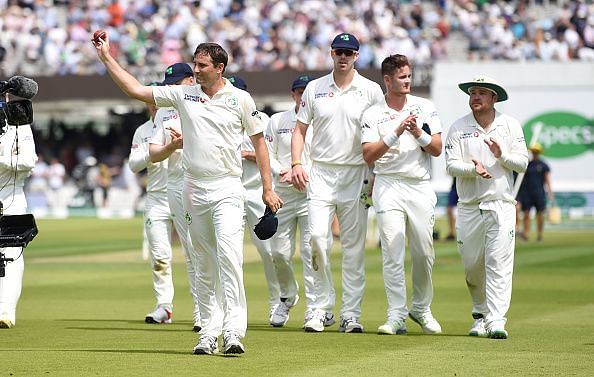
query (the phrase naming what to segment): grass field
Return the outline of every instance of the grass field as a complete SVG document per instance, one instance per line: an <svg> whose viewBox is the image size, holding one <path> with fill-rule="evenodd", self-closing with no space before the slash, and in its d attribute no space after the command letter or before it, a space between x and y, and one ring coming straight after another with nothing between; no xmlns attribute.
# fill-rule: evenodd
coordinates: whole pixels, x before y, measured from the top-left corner
<svg viewBox="0 0 594 377"><path fill-rule="evenodd" d="M548 231L542 244L524 243L517 246L513 296L508 325L510 338L506 340L479 339L465 336L471 324L469 296L465 287L462 267L453 242L437 242L434 275L435 296L432 311L442 324L444 334L436 336L423 335L418 326L408 320L409 335L403 336L377 336L374 331L385 321L386 302L381 273L381 257L378 249L368 248L366 256L367 283L361 320L366 328L365 334L344 334L336 332L336 325L319 334L304 333L301 328L304 306L302 302L291 312L291 319L284 329L271 328L267 322L267 296L262 267L250 246L246 250L245 276L249 313L249 328L245 340L246 354L236 357L191 355L198 336L191 332L191 305L184 265L178 257L174 267L176 290L174 323L170 325L146 325L142 319L153 306L149 265L140 258L141 219L121 220L38 220L40 233L25 251L26 265L23 292L17 312L17 325L11 330L0 330L0 376L373 376L593 376L594 369L594 233L592 229ZM333 261L336 283L340 283L340 254L335 254Z"/></svg>

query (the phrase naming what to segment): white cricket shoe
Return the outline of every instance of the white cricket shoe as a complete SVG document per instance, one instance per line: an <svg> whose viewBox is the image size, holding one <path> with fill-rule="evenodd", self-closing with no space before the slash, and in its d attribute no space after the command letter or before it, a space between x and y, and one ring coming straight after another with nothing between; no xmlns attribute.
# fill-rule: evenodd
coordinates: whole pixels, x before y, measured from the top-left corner
<svg viewBox="0 0 594 377"><path fill-rule="evenodd" d="M431 312L422 313L414 313L410 312L409 317L415 322L421 326L424 333L431 334L439 334L442 332L442 328L435 318L432 316Z"/></svg>
<svg viewBox="0 0 594 377"><path fill-rule="evenodd" d="M9 329L14 326L14 324L11 320L5 319L0 319L0 329Z"/></svg>
<svg viewBox="0 0 594 377"><path fill-rule="evenodd" d="M305 332L320 332L324 331L326 318L326 312L322 310L315 310L311 313L311 317L305 322L304 327Z"/></svg>
<svg viewBox="0 0 594 377"><path fill-rule="evenodd" d="M199 339L197 344L193 350L193 354L200 355L209 355L218 353L218 340L216 337L203 335Z"/></svg>
<svg viewBox="0 0 594 377"><path fill-rule="evenodd" d="M168 324L172 322L171 315L172 317L172 312L160 306L159 306L152 312L147 314L145 318L145 323L158 324Z"/></svg>
<svg viewBox="0 0 594 377"><path fill-rule="evenodd" d="M296 305L299 300L299 296L297 295L292 298L288 298L284 299L285 301L281 297L281 303L277 307L274 312L270 320L270 324L275 327L281 327L285 325L289 319L289 313L290 309Z"/></svg>
<svg viewBox="0 0 594 377"><path fill-rule="evenodd" d="M478 337L486 337L487 335L484 318L481 316L482 317L475 318L472 326L469 331L469 336Z"/></svg>
<svg viewBox="0 0 594 377"><path fill-rule="evenodd" d="M494 328L487 330L487 336L492 339L507 339L508 337L508 332L502 327L498 328Z"/></svg>
<svg viewBox="0 0 594 377"><path fill-rule="evenodd" d="M223 335L223 354L241 354L245 352L243 344L241 343L239 334L233 331L225 331Z"/></svg>
<svg viewBox="0 0 594 377"><path fill-rule="evenodd" d="M407 330L405 325L404 320L400 321L392 321L388 320L386 323L378 327L377 333L380 335L403 335L407 334Z"/></svg>
<svg viewBox="0 0 594 377"><path fill-rule="evenodd" d="M336 322L334 315L332 312L325 312L324 327L328 327L334 325ZM314 311L310 309L309 309L305 311L304 321L304 325L313 317L313 313Z"/></svg>
<svg viewBox="0 0 594 377"><path fill-rule="evenodd" d="M485 320L485 325L488 338L495 339L508 339L508 333L505 329L505 320L498 320L496 321L492 321L488 323Z"/></svg>
<svg viewBox="0 0 594 377"><path fill-rule="evenodd" d="M272 317L277 308L280 304L272 304L270 305L269 318L269 324L272 320Z"/></svg>
<svg viewBox="0 0 594 377"><path fill-rule="evenodd" d="M352 333L362 333L364 329L362 325L359 323L359 319L354 317L346 318L341 317L340 324L338 330L338 332Z"/></svg>

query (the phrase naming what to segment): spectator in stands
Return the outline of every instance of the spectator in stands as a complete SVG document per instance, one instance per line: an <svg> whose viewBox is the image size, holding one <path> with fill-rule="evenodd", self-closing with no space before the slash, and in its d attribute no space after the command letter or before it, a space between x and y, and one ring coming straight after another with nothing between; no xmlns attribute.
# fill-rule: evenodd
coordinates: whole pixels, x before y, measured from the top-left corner
<svg viewBox="0 0 594 377"><path fill-rule="evenodd" d="M405 46L398 52L410 55L416 63L446 59L441 49L432 48L428 60L424 48L442 39L455 48L461 32L468 47L470 59L509 59L510 54L515 61L534 58L504 51L514 49L514 42L533 43L538 40L537 28L551 33L551 41L560 38L570 47L571 59L589 59L593 53L594 9L580 2L565 3L557 12L542 14L540 5L528 7L523 3L455 2L445 11L438 3L426 1L398 2L375 1L371 2L294 0L289 4L270 0L257 2L248 7L237 1L211 2L176 2L174 6L166 2L141 2L101 0L81 6L72 2L51 6L41 1L27 3L32 12L19 2L11 2L2 15L3 32L0 43L5 50L5 75L29 72L33 75L80 74L105 73L104 68L95 62L84 37L93 29L104 28L110 32L113 54L126 56L125 65L135 73L155 76L171 61L185 60L193 52L188 48L203 40L216 40L229 47L232 57L229 70L327 69L330 65L325 48L334 34L348 22L348 28L365 42L357 68L379 67L380 58L394 51L394 45ZM485 50L490 37L490 45L497 43L502 51L492 54ZM174 56L162 61L161 52L169 49Z"/></svg>

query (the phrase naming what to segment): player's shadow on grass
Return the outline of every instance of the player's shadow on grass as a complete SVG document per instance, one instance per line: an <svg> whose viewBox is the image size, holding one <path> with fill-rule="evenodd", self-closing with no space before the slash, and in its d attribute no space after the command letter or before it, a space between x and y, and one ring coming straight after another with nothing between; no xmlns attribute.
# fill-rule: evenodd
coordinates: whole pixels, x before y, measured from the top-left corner
<svg viewBox="0 0 594 377"><path fill-rule="evenodd" d="M289 326L278 327L274 327L267 323L249 323L246 331L261 331L265 332L269 331L286 332L304 332L303 328L299 327Z"/></svg>
<svg viewBox="0 0 594 377"><path fill-rule="evenodd" d="M169 326L152 326L148 325L144 328L117 327L65 327L64 330L79 330L102 331L140 331L153 332L157 331L168 332L185 332L192 333L191 327L187 329L183 328L173 328Z"/></svg>
<svg viewBox="0 0 594 377"><path fill-rule="evenodd" d="M468 337L468 334L452 334L445 333L434 335L425 334L421 332L409 332L405 335L379 335L374 331L365 331L362 333L345 334L337 331L337 326L335 325L328 327L322 332L318 333L314 332L305 332L303 328L298 326L296 327L291 325L280 327L274 327L266 323L248 323L248 332L299 332L313 336L320 334L342 334L346 336L379 336L383 338L410 336L414 337L418 336L429 337Z"/></svg>
<svg viewBox="0 0 594 377"><path fill-rule="evenodd" d="M61 351L76 352L105 353L130 354L156 354L163 355L161 354L180 355L187 355L187 356L199 359L209 357L234 358L239 358L242 356L235 354L223 354L222 352L212 355L195 355L191 352L187 351L159 350L149 350L127 349L85 349L75 350L71 349L69 350L63 350Z"/></svg>
<svg viewBox="0 0 594 377"><path fill-rule="evenodd" d="M114 324L119 323L129 325L136 325L140 327L122 327L104 326L98 325L97 327L81 326L68 326L63 329L70 330L97 330L101 331L105 330L112 331L120 331L124 330L135 331L156 331L179 332L185 332L192 333L192 329L193 323L187 321L177 322L174 324L148 324L141 320L118 320L110 319L112 320L102 319L59 319L55 321L64 322L100 323L105 322Z"/></svg>

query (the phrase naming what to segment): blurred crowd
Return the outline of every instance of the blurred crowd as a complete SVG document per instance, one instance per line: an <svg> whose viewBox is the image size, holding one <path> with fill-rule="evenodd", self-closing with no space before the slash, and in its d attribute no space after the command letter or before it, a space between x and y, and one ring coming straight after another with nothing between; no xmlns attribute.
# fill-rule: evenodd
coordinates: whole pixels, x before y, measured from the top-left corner
<svg viewBox="0 0 594 377"><path fill-rule="evenodd" d="M299 71L325 69L331 66L327 49L332 37L339 32L347 31L356 35L362 43L358 64L360 68L376 68L384 57L392 53L406 54L417 65L445 59L568 60L594 60L594 6L590 0L563 1L544 8L537 0L534 6L528 6L526 0L511 1L425 0L400 1L374 0L180 0L161 1L139 0L21 0L0 0L0 66L5 77L18 73L32 76L104 73L88 40L95 29L108 29L115 56L136 76L145 77L175 62L190 61L197 43L214 40L231 52L230 73L240 70L255 71L294 69ZM449 56L451 46L463 47L454 49L457 56Z"/></svg>
<svg viewBox="0 0 594 377"><path fill-rule="evenodd" d="M52 121L47 132L42 133L33 127L38 160L34 169L25 186L29 207L39 215L66 216L71 208L119 209L126 208L131 214L141 206L142 195L146 185L146 177L142 175L137 176L128 168L127 159L130 151L131 139L134 129L147 118L147 114L136 114L121 120L121 124L109 128L108 133L102 133L95 124L89 123L79 128L71 128L60 122Z"/></svg>

